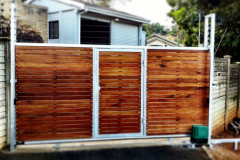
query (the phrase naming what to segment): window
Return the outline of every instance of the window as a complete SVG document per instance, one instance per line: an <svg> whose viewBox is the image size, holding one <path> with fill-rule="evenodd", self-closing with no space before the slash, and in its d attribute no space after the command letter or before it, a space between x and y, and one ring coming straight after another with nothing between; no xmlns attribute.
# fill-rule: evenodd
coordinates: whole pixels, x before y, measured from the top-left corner
<svg viewBox="0 0 240 160"><path fill-rule="evenodd" d="M103 22L94 20L92 20L81 18L81 44L88 44L105 45L109 45L110 43L110 23Z"/></svg>
<svg viewBox="0 0 240 160"><path fill-rule="evenodd" d="M58 39L59 37L59 21L50 21L49 24L49 39Z"/></svg>

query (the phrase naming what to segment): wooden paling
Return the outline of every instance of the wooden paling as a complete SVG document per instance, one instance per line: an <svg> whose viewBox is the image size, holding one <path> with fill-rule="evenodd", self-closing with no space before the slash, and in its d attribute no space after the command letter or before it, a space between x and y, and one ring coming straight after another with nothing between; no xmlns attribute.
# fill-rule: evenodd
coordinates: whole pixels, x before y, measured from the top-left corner
<svg viewBox="0 0 240 160"><path fill-rule="evenodd" d="M191 127L196 124L207 125L208 121L208 105L207 101L209 90L209 69L210 65L209 63L210 55L208 51L178 50L156 50L152 49L148 50L147 81L147 135L159 135L182 134L189 134L191 131Z"/></svg>
<svg viewBox="0 0 240 160"><path fill-rule="evenodd" d="M29 141L48 140L69 139L92 138L92 48L79 48L57 47L22 47L18 46L16 49L16 77L18 81L16 85L16 96L17 100L16 109L16 135L17 141Z"/></svg>

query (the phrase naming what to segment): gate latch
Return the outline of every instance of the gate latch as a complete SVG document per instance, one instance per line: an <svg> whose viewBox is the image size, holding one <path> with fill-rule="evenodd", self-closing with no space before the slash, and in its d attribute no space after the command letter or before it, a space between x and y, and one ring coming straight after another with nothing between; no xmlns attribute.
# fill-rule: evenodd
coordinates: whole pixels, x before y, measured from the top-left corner
<svg viewBox="0 0 240 160"><path fill-rule="evenodd" d="M17 101L17 99L14 99L14 105L16 105Z"/></svg>

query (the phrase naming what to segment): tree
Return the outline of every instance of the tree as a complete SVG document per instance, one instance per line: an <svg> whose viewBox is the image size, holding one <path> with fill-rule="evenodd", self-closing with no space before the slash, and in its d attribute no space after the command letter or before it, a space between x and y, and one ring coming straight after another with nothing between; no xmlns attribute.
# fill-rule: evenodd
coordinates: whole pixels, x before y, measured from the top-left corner
<svg viewBox="0 0 240 160"><path fill-rule="evenodd" d="M185 34L186 34L184 30L179 28L179 26L177 25L173 25L170 32L168 33L171 35L174 37L175 37L175 41L179 43L177 44L183 44L183 42L185 38Z"/></svg>
<svg viewBox="0 0 240 160"><path fill-rule="evenodd" d="M164 26L163 26L158 23L154 23L150 24L144 24L143 27L143 31L147 32L146 33L146 35L147 37L153 34L153 33L162 35L166 35L170 32L166 29L164 29Z"/></svg>
<svg viewBox="0 0 240 160"><path fill-rule="evenodd" d="M223 40L218 51L216 56L222 57L227 54L233 55L233 60L240 61L240 56L237 56L240 49L240 21L239 23L240 15L240 0L210 0L212 1L206 0L167 0L167 2L174 8L167 14L173 18L175 22L179 25L180 29L183 29L186 33L184 44L187 46L197 46L198 40L198 15L200 11L203 17L208 14L212 13L216 13L216 25L215 40L216 44L215 48L217 47L221 39L226 28L228 28L228 31ZM202 17L201 28L201 32L204 33L204 22ZM201 42L203 42L203 36L201 36Z"/></svg>

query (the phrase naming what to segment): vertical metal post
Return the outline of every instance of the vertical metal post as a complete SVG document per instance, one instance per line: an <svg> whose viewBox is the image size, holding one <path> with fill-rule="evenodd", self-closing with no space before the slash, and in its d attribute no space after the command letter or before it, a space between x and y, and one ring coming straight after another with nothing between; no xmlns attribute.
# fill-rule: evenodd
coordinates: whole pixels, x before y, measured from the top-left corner
<svg viewBox="0 0 240 160"><path fill-rule="evenodd" d="M99 92L100 94L99 85L99 51L96 49L94 49L94 53L93 53L95 58L94 59L94 70L93 74L94 80L94 90L95 88L93 95L95 99L94 102L95 102L93 108L94 106L94 131L95 129L94 134L94 138L96 138L99 134Z"/></svg>
<svg viewBox="0 0 240 160"><path fill-rule="evenodd" d="M205 21L204 30L204 47L207 48L208 46L208 28L209 30L208 26L209 22L209 18L205 17Z"/></svg>
<svg viewBox="0 0 240 160"><path fill-rule="evenodd" d="M16 8L14 3L12 3L11 6L11 77L10 81L11 85L11 99L10 116L11 123L10 134L11 139L10 146L10 151L13 152L14 150L15 143L16 139L16 134L15 115L15 106L14 102L15 96L15 50L16 32L16 21L15 16Z"/></svg>
<svg viewBox="0 0 240 160"><path fill-rule="evenodd" d="M227 59L228 60L227 65L228 69L227 67L227 76L226 89L226 93L225 108L225 115L224 124L225 130L228 130L227 124L228 116L229 98L229 92L230 76L231 69L230 67L231 61L231 57L230 55L226 55L225 54L224 59Z"/></svg>
<svg viewBox="0 0 240 160"><path fill-rule="evenodd" d="M236 63L238 66L238 99L237 112L237 118L240 118L239 114L240 102L240 62L236 62Z"/></svg>
<svg viewBox="0 0 240 160"><path fill-rule="evenodd" d="M95 112L96 112L95 110L96 106L95 108L96 104L96 85L95 87L96 83L96 75L95 77L96 69L96 53L95 49L96 51L95 46L92 50L92 68L93 66L92 71L93 69L92 74L92 137L94 138L96 137L95 133L96 135L95 124Z"/></svg>
<svg viewBox="0 0 240 160"><path fill-rule="evenodd" d="M200 47L200 41L201 33L200 35L201 31L201 12L199 10L199 34L198 47Z"/></svg>
<svg viewBox="0 0 240 160"><path fill-rule="evenodd" d="M214 53L215 35L215 14L210 14L205 17L205 29L204 46L207 47L208 47L208 22L210 17L211 19L211 27L210 44L210 75L209 92L209 111L208 128L208 144L211 145L210 142L211 142L212 126L212 98L213 88L212 88L214 72Z"/></svg>
<svg viewBox="0 0 240 160"><path fill-rule="evenodd" d="M147 50L145 47L144 52L144 72L143 85L144 89L143 94L144 96L143 97L144 105L143 103L144 108L143 110L144 114L143 115L144 120L143 129L144 127L143 131L143 135L146 136L147 136Z"/></svg>
<svg viewBox="0 0 240 160"><path fill-rule="evenodd" d="M238 150L238 141L235 141L234 144L234 150Z"/></svg>

